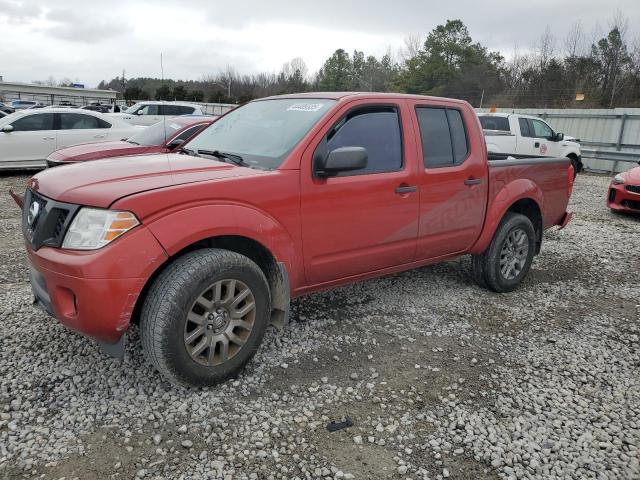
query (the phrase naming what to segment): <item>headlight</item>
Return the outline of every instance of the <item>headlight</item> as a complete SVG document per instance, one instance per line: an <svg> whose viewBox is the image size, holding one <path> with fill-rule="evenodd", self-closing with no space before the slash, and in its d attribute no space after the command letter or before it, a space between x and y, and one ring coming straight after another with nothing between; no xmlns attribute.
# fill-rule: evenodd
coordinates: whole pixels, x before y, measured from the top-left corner
<svg viewBox="0 0 640 480"><path fill-rule="evenodd" d="M618 174L613 177L613 183L616 184L624 184L625 182L625 180L623 174Z"/></svg>
<svg viewBox="0 0 640 480"><path fill-rule="evenodd" d="M92 250L101 248L136 226L140 224L133 213L124 211L116 211L83 207L76 215L65 235L62 247L66 249Z"/></svg>

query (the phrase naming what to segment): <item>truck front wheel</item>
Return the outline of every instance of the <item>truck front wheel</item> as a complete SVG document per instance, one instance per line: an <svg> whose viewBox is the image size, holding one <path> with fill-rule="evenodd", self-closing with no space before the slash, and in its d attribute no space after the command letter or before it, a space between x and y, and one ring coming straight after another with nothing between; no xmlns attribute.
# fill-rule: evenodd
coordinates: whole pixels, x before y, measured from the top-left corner
<svg viewBox="0 0 640 480"><path fill-rule="evenodd" d="M268 283L260 268L247 257L230 251L208 248L186 254L174 261L154 281L144 301L141 314L141 333L143 349L149 361L171 383L186 386L210 386L234 376L244 367L257 351L269 322L270 298Z"/></svg>
<svg viewBox="0 0 640 480"><path fill-rule="evenodd" d="M517 288L529 271L535 252L535 231L532 223L528 217L519 213L508 212L499 224L489 248L482 254L473 256L472 261L472 270L474 278L479 285L497 292L508 292Z"/></svg>

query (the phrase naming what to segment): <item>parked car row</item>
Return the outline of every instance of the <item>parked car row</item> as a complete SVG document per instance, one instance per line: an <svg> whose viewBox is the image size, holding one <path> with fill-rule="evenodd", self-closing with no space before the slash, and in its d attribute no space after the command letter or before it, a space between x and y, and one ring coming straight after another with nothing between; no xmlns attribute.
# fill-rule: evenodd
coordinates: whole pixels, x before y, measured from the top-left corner
<svg viewBox="0 0 640 480"><path fill-rule="evenodd" d="M46 166L46 158L57 149L67 146L88 142L118 140L129 137L140 131L140 127L132 125L116 117L110 117L88 110L58 108L35 109L27 109L15 112L0 119L0 168L42 168Z"/></svg>
<svg viewBox="0 0 640 480"><path fill-rule="evenodd" d="M155 153L168 153L189 140L215 120L209 117L186 116L173 118L168 121L163 121L144 129L124 140L88 143L62 148L57 150L47 157L47 166L51 167L67 164L113 157L124 157Z"/></svg>
<svg viewBox="0 0 640 480"><path fill-rule="evenodd" d="M0 114L0 169L35 168L113 156L137 155L143 153L157 153L170 150L191 137L198 131L213 121L217 117L203 115L201 107L185 103L167 102L140 102L129 108L127 114L115 113L116 106L89 105L83 108L68 106L43 106L39 108L23 108L11 114ZM92 143L67 152L66 147L90 142ZM160 124L146 132L141 132L147 125Z"/></svg>

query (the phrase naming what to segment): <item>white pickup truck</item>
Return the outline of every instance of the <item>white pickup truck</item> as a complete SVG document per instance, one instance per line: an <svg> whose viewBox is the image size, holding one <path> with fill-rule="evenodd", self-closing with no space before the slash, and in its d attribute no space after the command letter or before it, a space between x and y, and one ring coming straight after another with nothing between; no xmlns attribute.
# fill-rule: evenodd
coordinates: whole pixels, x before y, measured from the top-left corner
<svg viewBox="0 0 640 480"><path fill-rule="evenodd" d="M581 158L581 148L578 140L560 133L555 132L545 121L539 118L526 115L503 113L480 113L478 115L484 132L488 152L495 154L504 154L518 158L546 156L551 157L567 157L571 159L576 174L582 170L583 166Z"/></svg>

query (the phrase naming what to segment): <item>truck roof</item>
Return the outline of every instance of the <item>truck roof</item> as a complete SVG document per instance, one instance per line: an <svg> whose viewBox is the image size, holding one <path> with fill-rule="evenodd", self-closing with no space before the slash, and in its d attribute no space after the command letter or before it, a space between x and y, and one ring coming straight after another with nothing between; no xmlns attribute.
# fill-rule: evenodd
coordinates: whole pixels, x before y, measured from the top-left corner
<svg viewBox="0 0 640 480"><path fill-rule="evenodd" d="M257 100L284 99L325 99L342 100L359 98L380 99L412 99L444 101L453 102L463 104L468 104L467 101L449 98L397 93L360 92L309 92L302 93L279 95L267 97Z"/></svg>
<svg viewBox="0 0 640 480"><path fill-rule="evenodd" d="M514 113L500 112L478 112L477 115L480 116L490 116L507 118L513 116L520 118L528 118L541 120L545 121L541 117L533 115L522 114L513 112Z"/></svg>

